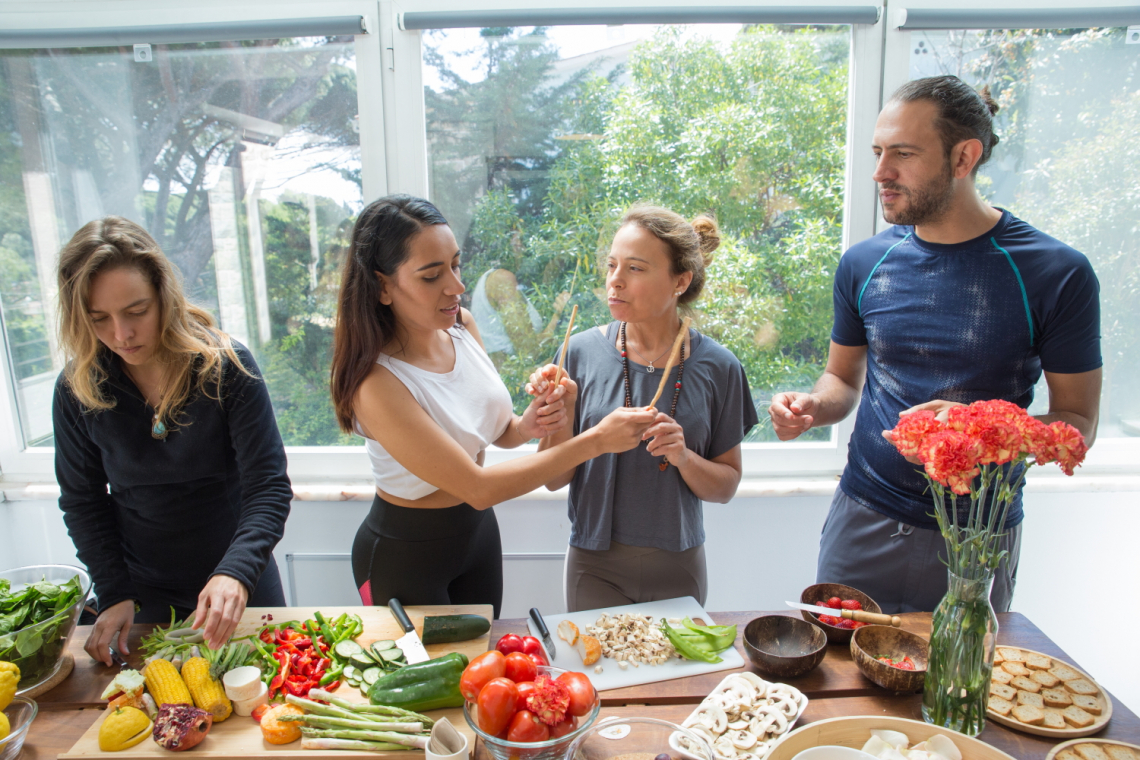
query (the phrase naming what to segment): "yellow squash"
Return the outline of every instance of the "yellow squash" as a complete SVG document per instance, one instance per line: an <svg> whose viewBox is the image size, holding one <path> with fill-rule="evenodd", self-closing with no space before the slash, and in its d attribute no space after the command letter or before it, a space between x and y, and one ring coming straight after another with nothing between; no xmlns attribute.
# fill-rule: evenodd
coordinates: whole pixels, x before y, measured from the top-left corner
<svg viewBox="0 0 1140 760"><path fill-rule="evenodd" d="M15 664L7 662L0 662L0 711L6 709L15 695L20 678L20 670Z"/></svg>
<svg viewBox="0 0 1140 760"><path fill-rule="evenodd" d="M192 657L183 664L181 674L194 700L195 706L212 714L216 723L223 721L232 714L232 703L225 694L222 684L210 675L210 664L206 659L199 657Z"/></svg>
<svg viewBox="0 0 1140 760"><path fill-rule="evenodd" d="M110 752L122 750L137 745L150 735L152 724L146 714L137 708L129 707L120 707L109 713L100 727L98 739L100 750Z"/></svg>

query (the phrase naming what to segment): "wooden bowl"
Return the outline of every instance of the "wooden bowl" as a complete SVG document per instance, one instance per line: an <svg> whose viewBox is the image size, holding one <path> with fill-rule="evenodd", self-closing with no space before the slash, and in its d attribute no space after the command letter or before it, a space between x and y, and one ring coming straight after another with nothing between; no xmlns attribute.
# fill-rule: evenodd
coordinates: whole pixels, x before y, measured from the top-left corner
<svg viewBox="0 0 1140 760"><path fill-rule="evenodd" d="M819 665L826 654L827 638L820 629L795 618L784 615L769 615L752 620L746 625L743 637L745 651L751 663L764 675L780 679L796 677L807 673Z"/></svg>
<svg viewBox="0 0 1140 760"><path fill-rule="evenodd" d="M821 600L826 600L836 596L842 599L855 599L861 603L863 610L876 613L881 613L882 609L874 600L864 593L852 587L840 584L828 583L811 585L801 593L800 602L805 604L818 605ZM849 642L854 631L850 629L839 628L820 622L815 614L805 611L800 611L803 619L823 630L829 643L838 644L845 644Z"/></svg>
<svg viewBox="0 0 1140 760"><path fill-rule="evenodd" d="M879 625L871 625L855 630L850 643L851 657L865 676L878 685L893 692L912 692L922 689L926 670L928 666L928 642L920 636L901 629ZM915 671L901 670L874 659L883 655L889 656L893 660L898 660L908 655L917 667Z"/></svg>
<svg viewBox="0 0 1140 760"><path fill-rule="evenodd" d="M871 729L889 729L906 734L912 745L926 740L935 734L942 734L951 739L967 760L1016 760L1013 757L978 739L919 721L888 716L854 716L820 720L807 724L787 734L781 742L775 746L765 760L791 760L800 752L809 748L824 745L835 745L861 749L869 738Z"/></svg>

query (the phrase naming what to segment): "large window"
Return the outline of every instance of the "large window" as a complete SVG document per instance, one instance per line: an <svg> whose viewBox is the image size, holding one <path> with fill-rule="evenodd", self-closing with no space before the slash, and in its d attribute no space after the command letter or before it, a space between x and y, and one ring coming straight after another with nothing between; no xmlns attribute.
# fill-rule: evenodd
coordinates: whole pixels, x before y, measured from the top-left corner
<svg viewBox="0 0 1140 760"><path fill-rule="evenodd" d="M26 446L51 445L50 394L63 361L55 337L55 271L59 248L84 223L113 213L143 223L180 270L190 299L212 311L225 331L252 349L268 381L285 443L311 445L341 442L326 388L339 267L354 219L362 204L353 36L292 38L242 42L5 51L0 60L0 299L22 436Z"/></svg>
<svg viewBox="0 0 1140 760"><path fill-rule="evenodd" d="M713 212L724 236L694 314L697 327L733 351L745 365L762 422L750 440L773 440L766 410L773 391L810 389L826 362L832 312L830 287L842 245L850 27L721 26L579 26L429 30L422 35L430 196L451 222L464 253L464 275L469 301L492 355L520 410L528 401L521 387L534 366L550 361L563 335L571 304L580 306L575 332L609 322L598 256L606 251L621 212L635 201L655 201L688 217ZM812 430L802 441L829 440L830 429Z"/></svg>
<svg viewBox="0 0 1140 760"><path fill-rule="evenodd" d="M1001 108L997 119L1000 141L989 164L979 173L979 188L987 199L1089 256L1101 285L1104 376L1099 437L1140 436L1140 400L1134 390L1140 367L1140 177L1140 46L1127 44L1125 28L1051 30L911 31L910 72L911 78L952 73L978 86L988 85ZM1047 390L1042 380L1032 410L1041 414L1049 407Z"/></svg>

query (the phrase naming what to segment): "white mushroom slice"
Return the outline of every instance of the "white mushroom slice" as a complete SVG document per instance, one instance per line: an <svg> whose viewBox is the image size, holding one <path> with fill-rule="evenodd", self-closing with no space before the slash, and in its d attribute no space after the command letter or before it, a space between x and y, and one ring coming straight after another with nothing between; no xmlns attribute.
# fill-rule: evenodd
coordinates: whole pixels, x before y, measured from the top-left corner
<svg viewBox="0 0 1140 760"><path fill-rule="evenodd" d="M729 720L727 726L729 730L734 730L738 731L746 729L749 725L749 720Z"/></svg>
<svg viewBox="0 0 1140 760"><path fill-rule="evenodd" d="M735 748L730 738L726 736L723 736L715 742L713 746L715 752L720 756L727 759L736 757L737 753Z"/></svg>
<svg viewBox="0 0 1140 760"><path fill-rule="evenodd" d="M747 750L755 746L758 738L747 731L737 730L726 734L730 739L734 747L738 750Z"/></svg>

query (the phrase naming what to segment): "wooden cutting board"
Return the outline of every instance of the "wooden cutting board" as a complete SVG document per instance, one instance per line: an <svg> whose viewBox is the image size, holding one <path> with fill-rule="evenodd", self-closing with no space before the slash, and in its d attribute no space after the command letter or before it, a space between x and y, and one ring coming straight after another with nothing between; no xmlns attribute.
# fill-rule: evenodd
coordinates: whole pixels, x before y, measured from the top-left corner
<svg viewBox="0 0 1140 760"><path fill-rule="evenodd" d="M214 725L205 740L191 751L194 756L225 760L246 760L251 756L263 754L284 757L306 757L311 759L322 754L302 749L299 741L286 745L271 745L264 741L257 723L250 718L233 715L225 721ZM361 615L365 631L356 639L362 646L381 639L397 639L404 633L386 607L298 607L294 608L247 608L235 633L238 637L250 634L269 620L262 617L271 615L273 623L308 619L317 609L330 620L345 612ZM149 758L168 760L173 754L149 739L129 749L117 752L102 752L98 745L98 732L105 716L101 716L83 735L67 753L61 754L60 758ZM406 606L405 611L422 636L423 618L428 615L475 614L491 619L493 612L491 605L454 605L450 606ZM488 650L489 633L479 638L463 642L426 646L428 653L433 658L452 652L461 652L470 658ZM473 753L475 736L464 718L462 707L427 712L433 718L446 717L466 738ZM423 758L423 751L404 751L383 753L336 751L335 757L360 757ZM363 702L367 701L357 688L342 683L336 695L351 701Z"/></svg>
<svg viewBox="0 0 1140 760"><path fill-rule="evenodd" d="M678 659L671 659L660 665L653 666L642 664L637 668L631 664L623 671L616 661L604 657L592 666L585 666L576 649L557 636L557 625L564 620L572 620L582 632L594 625L602 614L614 615L628 613L652 616L655 620L691 618L699 624L711 625L715 623L693 596L674 599L553 615L543 617L555 646L556 655L550 665L567 670L586 673L598 691L620 688L740 668L744 667L744 659L734 646L719 654L723 661L715 664ZM529 618L527 622L532 636L539 637L533 622ZM595 672L598 665L602 666L602 673ZM737 630L738 638L743 631Z"/></svg>

